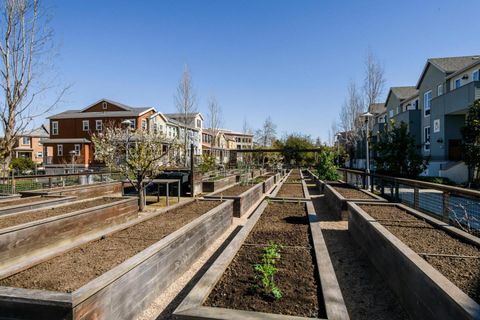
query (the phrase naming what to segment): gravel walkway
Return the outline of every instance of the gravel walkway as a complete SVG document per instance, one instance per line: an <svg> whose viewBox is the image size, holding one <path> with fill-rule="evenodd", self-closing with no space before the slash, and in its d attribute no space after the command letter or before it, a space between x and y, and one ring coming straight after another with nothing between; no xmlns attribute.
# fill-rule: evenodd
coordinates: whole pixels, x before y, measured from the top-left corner
<svg viewBox="0 0 480 320"><path fill-rule="evenodd" d="M371 263L368 258L355 243L348 232L348 221L336 221L336 217L329 212L323 196L313 197L313 202L317 213L320 217L323 234L348 311L352 320L361 319L377 320L384 319L393 320L410 319L392 292Z"/></svg>

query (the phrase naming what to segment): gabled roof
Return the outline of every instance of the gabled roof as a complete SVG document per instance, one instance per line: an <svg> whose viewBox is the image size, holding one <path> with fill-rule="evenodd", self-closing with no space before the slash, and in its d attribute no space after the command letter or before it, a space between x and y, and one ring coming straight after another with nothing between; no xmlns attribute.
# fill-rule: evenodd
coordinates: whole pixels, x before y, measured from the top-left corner
<svg viewBox="0 0 480 320"><path fill-rule="evenodd" d="M45 137L45 138L49 137L49 131L47 127L48 126L42 125L39 127L23 133L19 134L19 136L38 137Z"/></svg>
<svg viewBox="0 0 480 320"><path fill-rule="evenodd" d="M173 118L184 118L185 116L185 114L183 113L166 113L164 114L166 117ZM193 112L195 113L187 113L187 118L195 118L196 116L200 116L200 117L203 121L204 119L201 113L197 112Z"/></svg>
<svg viewBox="0 0 480 320"><path fill-rule="evenodd" d="M432 58L428 59L426 63L418 81L416 87L418 89L429 66L432 65L438 69L446 74L447 76L460 70L468 67L477 63L480 59L480 55L476 55L472 56L464 56L452 57L436 58Z"/></svg>
<svg viewBox="0 0 480 320"><path fill-rule="evenodd" d="M400 102L417 94L418 94L418 89L414 86L401 86L397 87L391 87L387 96L385 103L385 105L387 105L392 93L393 94L400 100Z"/></svg>
<svg viewBox="0 0 480 320"><path fill-rule="evenodd" d="M368 109L370 113L374 114L375 115L379 114L385 111L385 104L383 103L373 103L375 104L371 104Z"/></svg>
<svg viewBox="0 0 480 320"><path fill-rule="evenodd" d="M225 134L223 135L236 136L241 136L252 137L255 135L248 133L237 132L227 129L219 129Z"/></svg>

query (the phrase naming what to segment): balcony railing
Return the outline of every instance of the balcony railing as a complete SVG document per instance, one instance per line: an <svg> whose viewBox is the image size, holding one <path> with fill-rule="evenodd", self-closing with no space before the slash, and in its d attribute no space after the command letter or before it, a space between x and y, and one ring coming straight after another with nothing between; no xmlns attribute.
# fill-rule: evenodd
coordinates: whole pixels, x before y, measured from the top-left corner
<svg viewBox="0 0 480 320"><path fill-rule="evenodd" d="M480 99L480 81L474 81L469 83L433 99L431 108L433 110L442 110L446 114L453 114L466 113L468 109L473 103L475 100Z"/></svg>

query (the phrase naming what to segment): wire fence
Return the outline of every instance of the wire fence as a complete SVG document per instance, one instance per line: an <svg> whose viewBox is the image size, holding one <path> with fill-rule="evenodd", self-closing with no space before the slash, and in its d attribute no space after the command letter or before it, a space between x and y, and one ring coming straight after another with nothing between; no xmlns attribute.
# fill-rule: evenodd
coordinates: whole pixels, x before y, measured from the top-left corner
<svg viewBox="0 0 480 320"><path fill-rule="evenodd" d="M123 178L120 173L110 172L90 172L88 173L76 173L66 174L48 175L26 176L11 176L0 178L0 195L6 196L16 194L23 191L28 191L42 189L61 187L90 184L102 182L119 181Z"/></svg>
<svg viewBox="0 0 480 320"><path fill-rule="evenodd" d="M338 169L338 173L341 179L350 184L363 189L367 189L393 202L397 202L402 203L410 207L436 217L448 223L480 237L480 191L414 180L374 174L367 175L364 171L345 169Z"/></svg>

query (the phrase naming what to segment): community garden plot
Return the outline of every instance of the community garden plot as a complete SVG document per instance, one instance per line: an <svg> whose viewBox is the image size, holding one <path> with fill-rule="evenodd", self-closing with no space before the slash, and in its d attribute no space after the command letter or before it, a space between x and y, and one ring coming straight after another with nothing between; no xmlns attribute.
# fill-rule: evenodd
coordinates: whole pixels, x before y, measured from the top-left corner
<svg viewBox="0 0 480 320"><path fill-rule="evenodd" d="M186 271L189 267L219 235L223 233L232 223L233 201L196 200L174 206L168 210L161 210L121 225L116 230L104 234L89 242L85 243L44 262L32 266L0 280L0 308L3 316L8 318L77 319L133 319L165 289Z"/></svg>
<svg viewBox="0 0 480 320"><path fill-rule="evenodd" d="M392 289L399 297L408 311L414 318L431 319L478 319L480 315L480 239L447 225L436 219L400 204L368 203L367 202L349 203L350 216L349 221L349 231L367 254L372 262L385 278Z"/></svg>
<svg viewBox="0 0 480 320"><path fill-rule="evenodd" d="M71 196L32 196L34 197L18 198L10 200L0 201L0 217L4 215L9 214L26 211L28 210L39 209L73 201L77 197Z"/></svg>
<svg viewBox="0 0 480 320"><path fill-rule="evenodd" d="M37 196L44 195L42 196L51 195L75 196L79 199L85 199L102 196L110 196L122 194L122 183L117 181L115 182L103 182L91 184L70 186L54 188L25 191L20 192L24 197Z"/></svg>
<svg viewBox="0 0 480 320"><path fill-rule="evenodd" d="M229 175L231 176L213 178L209 180L203 181L202 186L202 188L203 192L208 193L215 192L219 190L235 184L237 179L235 175Z"/></svg>

